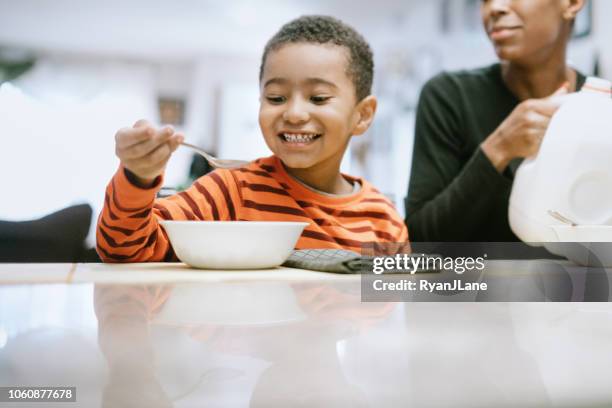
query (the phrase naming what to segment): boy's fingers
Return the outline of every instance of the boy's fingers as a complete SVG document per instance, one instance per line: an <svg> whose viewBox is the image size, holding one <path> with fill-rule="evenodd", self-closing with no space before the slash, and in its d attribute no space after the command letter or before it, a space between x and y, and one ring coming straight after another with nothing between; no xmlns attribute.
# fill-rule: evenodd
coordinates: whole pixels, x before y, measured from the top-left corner
<svg viewBox="0 0 612 408"><path fill-rule="evenodd" d="M131 159L144 158L159 147L167 142L171 136L169 133L160 132L150 139L134 145L131 145L123 149L118 150L121 154L121 159Z"/></svg>
<svg viewBox="0 0 612 408"><path fill-rule="evenodd" d="M125 148L142 142L155 137L162 139L173 133L174 131L170 125L158 130L153 127L151 123L143 119L136 122L132 128L125 127L119 130L116 135L116 141L119 148Z"/></svg>
<svg viewBox="0 0 612 408"><path fill-rule="evenodd" d="M125 166L142 173L149 173L156 172L165 165L171 154L169 146L167 144L163 144L153 150L148 154L146 156L133 159L127 159L123 160Z"/></svg>
<svg viewBox="0 0 612 408"><path fill-rule="evenodd" d="M150 122L144 119L140 119L134 123L133 128L148 127L153 127L153 124Z"/></svg>
<svg viewBox="0 0 612 408"><path fill-rule="evenodd" d="M140 160L142 161L141 165L144 170L149 172L153 172L161 168L165 165L169 158L171 154L170 147L168 144L164 144L159 146L148 155L146 156L145 160Z"/></svg>
<svg viewBox="0 0 612 408"><path fill-rule="evenodd" d="M150 140L154 137L155 133L154 129L150 128L124 128L117 132L116 137L116 145L118 149L124 149L137 144Z"/></svg>
<svg viewBox="0 0 612 408"><path fill-rule="evenodd" d="M182 134L177 134L172 127L168 126L158 129L154 128L152 124L145 120L140 120L135 123L133 127L120 129L116 135L116 153L126 167L140 174L157 173L162 170L172 153L176 149L183 138Z"/></svg>
<svg viewBox="0 0 612 408"><path fill-rule="evenodd" d="M172 152L176 151L176 150L184 140L184 135L181 133L177 133L171 137L168 143Z"/></svg>
<svg viewBox="0 0 612 408"><path fill-rule="evenodd" d="M156 131L156 138L160 140L166 140L174 134L174 129L170 126L166 126Z"/></svg>

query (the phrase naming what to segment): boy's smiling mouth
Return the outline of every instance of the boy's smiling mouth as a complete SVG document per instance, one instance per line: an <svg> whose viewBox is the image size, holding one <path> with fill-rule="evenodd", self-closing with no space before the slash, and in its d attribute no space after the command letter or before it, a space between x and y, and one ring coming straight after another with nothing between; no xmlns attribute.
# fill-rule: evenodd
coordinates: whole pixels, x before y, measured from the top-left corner
<svg viewBox="0 0 612 408"><path fill-rule="evenodd" d="M281 142L285 143L298 146L303 145L307 145L311 143L322 136L322 134L314 133L309 133L305 132L301 133L293 132L282 132L277 135L283 141Z"/></svg>

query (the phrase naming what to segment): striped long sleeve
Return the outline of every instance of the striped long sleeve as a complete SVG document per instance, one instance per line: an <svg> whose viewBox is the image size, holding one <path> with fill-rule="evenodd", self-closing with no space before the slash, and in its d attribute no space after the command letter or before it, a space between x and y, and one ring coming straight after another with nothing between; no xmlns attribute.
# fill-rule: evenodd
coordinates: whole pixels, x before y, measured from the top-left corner
<svg viewBox="0 0 612 408"><path fill-rule="evenodd" d="M107 187L105 197L105 204L98 220L97 233L97 251L105 262L133 262L177 260L166 235L158 220L287 221L300 221L309 223L297 243L296 248L340 248L360 251L363 245L373 242L404 242L408 239L406 227L390 201L364 180L345 176L349 181L360 184L359 192L344 196L333 196L313 191L288 175L278 158L273 156L250 163L243 168L230 170L217 170L196 180L190 188L171 197L160 199L155 198L159 186L149 189L142 189L133 185L127 178L123 168L119 169Z"/></svg>

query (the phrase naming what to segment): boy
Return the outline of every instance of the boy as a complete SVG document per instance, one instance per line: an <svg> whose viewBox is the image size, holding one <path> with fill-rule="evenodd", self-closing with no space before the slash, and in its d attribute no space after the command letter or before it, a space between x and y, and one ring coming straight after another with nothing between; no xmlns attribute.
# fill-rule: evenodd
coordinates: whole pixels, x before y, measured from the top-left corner
<svg viewBox="0 0 612 408"><path fill-rule="evenodd" d="M121 129L116 136L116 152L122 163L106 190L105 205L98 221L97 250L103 260L109 262L134 262L172 260L177 259L157 219L192 220L305 221L310 223L296 244L296 248L341 248L360 252L363 243L402 242L407 241L407 230L391 203L366 181L341 174L338 168L351 136L362 134L368 129L374 117L377 101L370 93L373 73L372 53L367 43L356 31L336 19L323 16L305 16L285 24L265 47L260 70L260 101L259 122L265 141L275 155L257 160L239 169L216 171L200 178L187 190L171 197L156 200L155 196L161 185L164 168L170 156L184 138L169 128L159 130L141 120L131 128Z"/></svg>

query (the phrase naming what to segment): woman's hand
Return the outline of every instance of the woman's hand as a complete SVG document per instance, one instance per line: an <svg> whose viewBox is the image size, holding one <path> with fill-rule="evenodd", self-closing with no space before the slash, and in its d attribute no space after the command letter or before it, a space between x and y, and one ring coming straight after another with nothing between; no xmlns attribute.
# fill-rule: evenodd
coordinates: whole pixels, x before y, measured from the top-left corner
<svg viewBox="0 0 612 408"><path fill-rule="evenodd" d="M534 156L538 151L551 119L562 103L561 93L567 93L564 89L549 97L541 99L529 99L519 104L514 110L500 125L481 145L482 150L497 170L501 173L514 158Z"/></svg>
<svg viewBox="0 0 612 408"><path fill-rule="evenodd" d="M144 120L140 120L130 128L123 128L118 131L115 136L116 146L116 154L124 167L136 176L138 183L144 187L152 185L156 177L162 174L171 155L178 147L184 138L182 134L176 132L170 127L165 127L157 130L152 124Z"/></svg>

